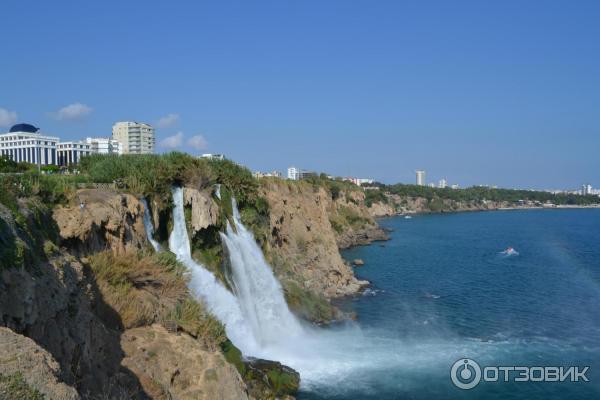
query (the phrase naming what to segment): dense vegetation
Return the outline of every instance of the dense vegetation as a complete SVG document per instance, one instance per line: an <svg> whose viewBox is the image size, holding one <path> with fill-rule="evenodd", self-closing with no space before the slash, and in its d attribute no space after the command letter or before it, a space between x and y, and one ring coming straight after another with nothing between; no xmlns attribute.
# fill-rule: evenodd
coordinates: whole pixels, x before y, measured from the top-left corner
<svg viewBox="0 0 600 400"><path fill-rule="evenodd" d="M156 322L175 326L195 337L201 339L210 347L218 348L226 339L224 326L206 311L202 304L194 300L189 292L188 285L189 276L186 268L178 262L172 253L166 252L153 254L131 253L115 256L110 250L89 256L89 263L105 302L118 313L120 329L126 329L148 325Z"/></svg>
<svg viewBox="0 0 600 400"><path fill-rule="evenodd" d="M402 196L413 197L421 197L431 201L435 199L450 200L461 202L480 202L484 200L491 201L515 203L521 200L526 201L531 201L544 203L548 202L559 205L584 205L598 203L599 199L598 196L589 195L585 196L573 194L555 194L548 192L528 190L506 189L476 186L464 189L438 188L433 188L425 186L409 185L402 184L388 185L378 184L381 191ZM367 196L375 196L372 190L367 192Z"/></svg>

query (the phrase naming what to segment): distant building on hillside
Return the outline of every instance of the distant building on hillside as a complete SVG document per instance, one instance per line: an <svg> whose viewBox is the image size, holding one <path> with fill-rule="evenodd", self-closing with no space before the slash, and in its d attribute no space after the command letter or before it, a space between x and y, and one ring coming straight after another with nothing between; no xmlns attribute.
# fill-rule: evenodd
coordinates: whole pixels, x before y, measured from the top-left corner
<svg viewBox="0 0 600 400"><path fill-rule="evenodd" d="M287 179L294 180L300 180L305 179L309 177L314 177L318 176L316 172L299 169L295 167L289 167L287 171Z"/></svg>
<svg viewBox="0 0 600 400"><path fill-rule="evenodd" d="M61 142L57 144L57 165L62 166L68 166L78 164L82 158L91 154L92 154L92 145L84 141L69 141L65 142Z"/></svg>
<svg viewBox="0 0 600 400"><path fill-rule="evenodd" d="M359 178L347 177L349 178L344 178L345 181L348 181L353 183L358 186L362 186L364 184L371 184L375 181L373 179L367 178Z"/></svg>
<svg viewBox="0 0 600 400"><path fill-rule="evenodd" d="M110 138L96 138L88 137L85 142L91 145L92 153L107 154L123 154L123 148L122 144L118 141L114 139Z"/></svg>
<svg viewBox="0 0 600 400"><path fill-rule="evenodd" d="M582 185L581 195L589 195L593 193L593 189L591 185L589 184L586 184Z"/></svg>
<svg viewBox="0 0 600 400"><path fill-rule="evenodd" d="M222 154L217 154L205 153L200 156L200 158L203 158L213 160L217 160L221 161L225 160L225 156Z"/></svg>
<svg viewBox="0 0 600 400"><path fill-rule="evenodd" d="M0 156L5 156L16 162L26 162L41 165L53 165L57 164L57 157L56 153L57 149L58 137L43 135L39 133L39 129L29 124L19 124L12 126L8 133L0 134Z"/></svg>
<svg viewBox="0 0 600 400"><path fill-rule="evenodd" d="M253 174L255 178L274 177L281 178L282 176L281 172L277 171L273 170L275 171L268 172L264 172L258 171Z"/></svg>
<svg viewBox="0 0 600 400"><path fill-rule="evenodd" d="M438 183L438 187L442 189L446 188L448 186L447 183L446 179L441 179Z"/></svg>
<svg viewBox="0 0 600 400"><path fill-rule="evenodd" d="M135 122L126 121L114 123L112 130L112 138L122 144L122 154L153 154L155 150L155 132L153 127L148 124Z"/></svg>
<svg viewBox="0 0 600 400"><path fill-rule="evenodd" d="M299 180L299 174L300 170L295 167L289 167L287 171L287 179L294 180Z"/></svg>
<svg viewBox="0 0 600 400"><path fill-rule="evenodd" d="M416 173L416 185L420 186L424 186L425 184L425 176L426 172L423 170L417 170Z"/></svg>

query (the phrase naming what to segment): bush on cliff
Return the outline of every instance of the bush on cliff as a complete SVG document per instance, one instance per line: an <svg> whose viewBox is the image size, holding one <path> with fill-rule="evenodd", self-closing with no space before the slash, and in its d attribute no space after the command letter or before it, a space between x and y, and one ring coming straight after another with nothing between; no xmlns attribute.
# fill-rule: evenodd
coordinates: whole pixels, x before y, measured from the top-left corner
<svg viewBox="0 0 600 400"><path fill-rule="evenodd" d="M117 256L108 251L90 256L88 261L104 300L120 317L119 329L127 329L159 322L168 326L174 324L180 329L195 337L203 340L205 344L215 348L226 339L223 326L204 309L203 305L192 299L187 285L189 277L185 266L178 262L172 253L165 252L148 255L140 253L128 253ZM105 318L108 314L101 311L101 317ZM112 326L116 321L106 321Z"/></svg>

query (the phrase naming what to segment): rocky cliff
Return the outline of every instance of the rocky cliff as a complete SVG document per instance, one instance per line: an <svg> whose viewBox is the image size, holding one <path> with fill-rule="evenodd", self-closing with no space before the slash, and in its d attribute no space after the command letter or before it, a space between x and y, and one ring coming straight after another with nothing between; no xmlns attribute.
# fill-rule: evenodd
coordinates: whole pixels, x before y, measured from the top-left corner
<svg viewBox="0 0 600 400"><path fill-rule="evenodd" d="M380 201L372 203L368 210L371 216L376 218L392 216L400 214L425 213L460 212L465 211L477 211L496 210L514 205L507 202L485 201L457 201L449 199L445 199L435 198L429 199L422 197L401 196L393 194L385 194L386 200L385 202Z"/></svg>
<svg viewBox="0 0 600 400"><path fill-rule="evenodd" d="M295 388L283 388L268 380L277 363L265 361L265 371L251 375L247 385L241 374L249 363L239 359L231 363L221 348L227 343L223 327L192 299L187 290L187 275L170 253L151 255L142 224L143 206L131 195L109 191L81 190L67 203L50 210L35 199L21 199L17 210L9 210L0 204L0 238L3 262L0 266L0 327L0 353L3 357L0 369L0 398L36 398L43 395L48 399L224 399L271 398L284 395ZM203 202L191 194L189 200L191 204Z"/></svg>
<svg viewBox="0 0 600 400"><path fill-rule="evenodd" d="M347 295L355 293L368 282L356 280L351 268L342 259L338 250L338 240L341 236L332 226L330 219L332 213L337 212L338 205L332 201L330 193L320 186L316 188L308 184L273 180L262 184L261 193L267 200L269 204L270 255L276 272L283 280L292 279L313 292L322 294L329 298Z"/></svg>
<svg viewBox="0 0 600 400"><path fill-rule="evenodd" d="M288 303L303 316L309 319L324 322L329 319L344 318L330 304L330 299L355 294L368 285L367 281L358 280L354 275L352 268L340 257L339 249L372 241L385 239L386 235L372 218L364 204L364 194L361 190L341 191L334 197L326 187L305 182L284 181L277 179L261 180L260 194L267 200L269 206L268 233L267 245L265 251L276 274L284 286Z"/></svg>

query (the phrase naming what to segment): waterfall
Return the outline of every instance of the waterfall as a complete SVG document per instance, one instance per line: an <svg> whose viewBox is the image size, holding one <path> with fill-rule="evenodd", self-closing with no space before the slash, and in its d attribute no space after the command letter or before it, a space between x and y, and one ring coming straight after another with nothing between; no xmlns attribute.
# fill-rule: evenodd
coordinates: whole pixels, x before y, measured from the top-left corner
<svg viewBox="0 0 600 400"><path fill-rule="evenodd" d="M395 368L398 363L398 355L392 350L400 347L395 339L367 337L357 328L351 324L338 329L318 330L301 324L289 310L284 298L282 288L265 259L253 236L241 222L235 201L233 203L233 226L228 224L226 233L220 235L227 250L231 266L231 280L235 295L228 290L203 266L192 259L189 239L184 218L183 189L174 187L173 229L169 238L169 248L191 272L190 288L193 294L206 305L209 311L224 324L228 338L241 350L244 355L278 361L299 371L305 388L326 386L337 387L347 379L355 383L361 378L364 371Z"/></svg>
<svg viewBox="0 0 600 400"><path fill-rule="evenodd" d="M235 293L245 318L251 326L254 335L262 347L269 346L280 342L285 338L301 336L303 332L301 325L290 311L284 298L282 288L265 259L251 232L247 230L241 222L239 212L234 199L232 199L233 219L235 230L228 222L226 234L221 232L221 238L227 249L231 263L232 279Z"/></svg>
<svg viewBox="0 0 600 400"><path fill-rule="evenodd" d="M173 200L174 204L173 215L173 229L169 238L169 248L190 271L191 275L190 286L193 295L199 299L207 306L208 310L224 324L227 335L238 348L246 355L256 354L258 350L258 345L251 328L245 319L236 297L219 282L214 275L203 266L192 258L190 244L184 214L183 189L176 186L173 190Z"/></svg>
<svg viewBox="0 0 600 400"><path fill-rule="evenodd" d="M143 198L139 201L141 201L144 207L143 221L146 235L148 240L151 244L155 251L158 252L162 251L160 244L153 238L154 230L149 208L148 204L145 198Z"/></svg>

